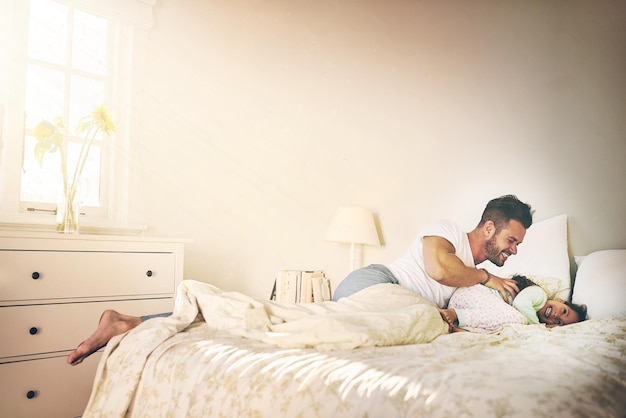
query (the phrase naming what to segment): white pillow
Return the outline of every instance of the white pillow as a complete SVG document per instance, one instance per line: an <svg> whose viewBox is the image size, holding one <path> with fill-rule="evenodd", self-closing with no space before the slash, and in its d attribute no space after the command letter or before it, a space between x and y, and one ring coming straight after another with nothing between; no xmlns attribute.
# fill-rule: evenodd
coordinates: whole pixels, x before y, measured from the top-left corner
<svg viewBox="0 0 626 418"><path fill-rule="evenodd" d="M507 278L515 274L524 275L543 287L550 297L558 297L568 301L571 288L570 268L567 241L567 215L563 214L533 224L528 230L523 241L518 247L518 253L510 257L501 268L488 261L482 262L477 268L484 268L495 275Z"/></svg>
<svg viewBox="0 0 626 418"><path fill-rule="evenodd" d="M582 259L575 278L572 302L587 305L589 318L601 318L626 317L626 303L624 299L626 292L626 249L619 250L604 250L591 253Z"/></svg>

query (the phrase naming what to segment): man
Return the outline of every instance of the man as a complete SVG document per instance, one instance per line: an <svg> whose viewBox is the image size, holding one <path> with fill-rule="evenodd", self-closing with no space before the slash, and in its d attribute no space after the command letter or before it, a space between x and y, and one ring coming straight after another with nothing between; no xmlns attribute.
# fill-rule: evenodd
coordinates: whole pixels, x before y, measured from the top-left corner
<svg viewBox="0 0 626 418"><path fill-rule="evenodd" d="M518 200L516 196L507 195L492 200L488 203L476 228L468 233L464 233L458 224L448 221L439 222L425 227L403 256L390 265L372 265L353 271L340 283L335 292L334 300L350 295L366 287L380 283L394 283L415 291L441 308L445 308L455 288L471 286L480 283L499 291L507 301L506 291L515 296L519 288L514 280L495 276L474 266L487 259L501 267L508 257L517 253L517 246L523 241L526 231L532 224L532 212L530 206ZM111 338L135 327L148 317L143 318L125 315L108 309L103 314L95 332L67 357L67 362L72 365L80 364L84 359L108 343Z"/></svg>
<svg viewBox="0 0 626 418"><path fill-rule="evenodd" d="M476 269L476 265L488 259L497 266L502 266L508 257L517 253L517 246L523 241L527 229L532 225L532 212L529 205L520 201L516 196L507 195L491 200L487 205L477 226L470 233L464 233L459 225L450 221L442 221L428 225L423 229L408 249L405 254L389 265L374 264L354 271L341 282L335 291L334 300L347 296L369 286L380 283L394 283L414 291L435 304L440 308L444 308L456 288L471 286L480 283L499 291L506 302L508 292L515 296L518 290L515 280L495 276L482 269Z"/></svg>

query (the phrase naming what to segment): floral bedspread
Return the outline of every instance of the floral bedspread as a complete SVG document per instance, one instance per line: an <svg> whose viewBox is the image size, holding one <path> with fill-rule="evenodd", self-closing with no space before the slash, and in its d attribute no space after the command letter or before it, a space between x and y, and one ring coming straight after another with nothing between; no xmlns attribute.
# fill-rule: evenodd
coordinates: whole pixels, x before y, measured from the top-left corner
<svg viewBox="0 0 626 418"><path fill-rule="evenodd" d="M129 333L112 340L103 355L85 417L359 417L603 417L626 417L626 318L597 319L550 330L541 325L518 325L504 327L498 334L442 333L434 316L431 325L403 331L413 337L413 342L393 341L397 330L385 333L379 330L353 341L347 337L330 346L316 346L317 337L304 337L298 329L275 331L275 326L299 320L306 326L307 309L314 309L316 317L325 316L324 307L298 305L294 310L265 301L254 301L235 295L224 304L214 305L190 320L191 314L150 320ZM350 308L332 306L329 317L340 317L354 308L353 316L367 316L359 302L349 302ZM361 335L363 321L344 325L341 332ZM247 308L231 316L226 306L242 302ZM208 310L214 315L225 314L226 318L204 321L203 317L210 318ZM263 334L283 334L288 338L264 339ZM390 315L402 311L397 299ZM327 328L319 338L335 335ZM289 342L289 332L297 336ZM372 302L371 294L363 299ZM338 324L330 321L330 329Z"/></svg>

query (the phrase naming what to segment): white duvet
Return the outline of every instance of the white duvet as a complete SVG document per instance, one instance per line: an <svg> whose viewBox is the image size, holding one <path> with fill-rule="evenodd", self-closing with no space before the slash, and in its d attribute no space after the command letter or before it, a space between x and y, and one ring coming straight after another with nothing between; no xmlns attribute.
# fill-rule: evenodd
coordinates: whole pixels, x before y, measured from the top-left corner
<svg viewBox="0 0 626 418"><path fill-rule="evenodd" d="M498 334L449 333L436 309L414 294L394 285L375 286L337 303L291 305L259 300L235 293L225 293L212 286L184 280L179 293L174 317L151 319L130 332L111 341L104 352L84 417L347 417L517 417L626 416L626 318L594 320L550 330L541 325L506 326Z"/></svg>
<svg viewBox="0 0 626 418"><path fill-rule="evenodd" d="M224 292L211 285L193 281L184 281L179 290L174 314L185 324L190 324L195 318L198 308L210 328L226 330L231 333L285 348L315 348L321 351L349 349L366 346L382 346L429 342L443 333L447 333L448 329L435 307L417 294L396 285L388 284L376 285L336 302L327 302L316 304L296 304L282 303L259 299L233 292Z"/></svg>
<svg viewBox="0 0 626 418"><path fill-rule="evenodd" d="M98 370L91 398L84 416L123 416L146 360L158 346L199 319L203 319L208 328L259 341L281 348L314 348L321 351L351 349L368 346L386 346L430 342L438 336L448 332L448 327L433 305L415 293L396 285L384 284L373 286L337 302L326 302L315 304L295 304L276 302L252 297L236 292L224 292L213 285L186 279L179 285L173 315L165 320L148 320L131 332L115 338L110 341L101 360L101 366L106 362L107 366ZM127 377L114 384L110 383L116 374Z"/></svg>

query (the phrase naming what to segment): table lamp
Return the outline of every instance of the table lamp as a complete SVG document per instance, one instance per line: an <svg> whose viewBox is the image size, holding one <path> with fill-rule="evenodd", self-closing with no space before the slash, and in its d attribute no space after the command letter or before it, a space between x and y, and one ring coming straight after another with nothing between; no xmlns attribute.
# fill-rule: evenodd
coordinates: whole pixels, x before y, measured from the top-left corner
<svg viewBox="0 0 626 418"><path fill-rule="evenodd" d="M335 213L332 219L325 238L328 241L350 243L350 272L361 266L361 258L362 244L375 246L379 246L380 242L373 215L371 211L365 208L353 207L339 207Z"/></svg>

